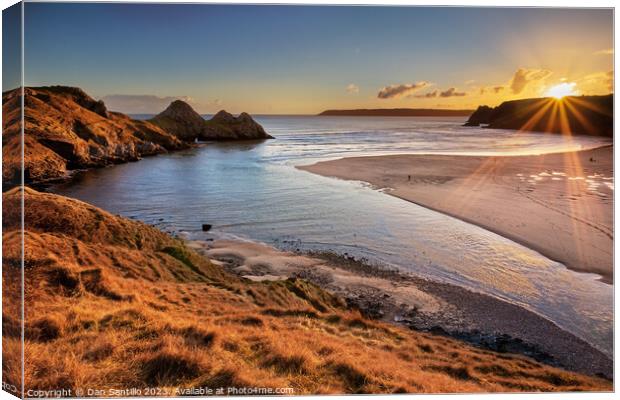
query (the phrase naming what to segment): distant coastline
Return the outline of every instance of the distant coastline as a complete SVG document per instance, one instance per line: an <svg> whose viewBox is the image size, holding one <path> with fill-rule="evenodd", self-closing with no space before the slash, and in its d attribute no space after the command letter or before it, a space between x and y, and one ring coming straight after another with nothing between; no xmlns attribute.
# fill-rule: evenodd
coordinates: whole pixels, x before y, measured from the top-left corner
<svg viewBox="0 0 620 400"><path fill-rule="evenodd" d="M418 117L422 116L445 117L452 117L461 116L468 117L475 111L473 110L434 109L410 108L395 108L391 109L361 109L339 110L327 110L320 113L319 116L379 116L402 117Z"/></svg>

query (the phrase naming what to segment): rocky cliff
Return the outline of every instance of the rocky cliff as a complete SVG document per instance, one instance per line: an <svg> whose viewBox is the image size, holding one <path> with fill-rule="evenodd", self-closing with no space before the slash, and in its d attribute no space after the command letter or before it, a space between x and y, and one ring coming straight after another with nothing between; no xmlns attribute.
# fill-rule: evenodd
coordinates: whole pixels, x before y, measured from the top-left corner
<svg viewBox="0 0 620 400"><path fill-rule="evenodd" d="M142 156L155 154L188 146L172 134L151 123L134 120L123 114L108 111L103 103L95 100L78 88L55 86L53 87L26 88L24 95L24 171L26 183L47 181L63 177L68 170L105 166L110 164L137 160ZM21 94L18 89L3 94L3 130L3 178L7 181L14 181L20 173L20 110Z"/></svg>
<svg viewBox="0 0 620 400"><path fill-rule="evenodd" d="M561 99L549 98L524 99L504 102L496 107L480 106L470 117L464 126L477 126L486 124L489 128L508 129L514 129L555 133L578 134L613 137L613 94L603 96L569 96Z"/></svg>
<svg viewBox="0 0 620 400"><path fill-rule="evenodd" d="M250 116L245 113L236 118L222 111L210 121L206 121L187 104L180 101L173 102L166 110L150 121L135 120L123 114L108 111L103 101L97 101L78 88L62 86L26 88L24 92L24 177L26 183L40 183L64 178L70 170L90 168L137 160L141 157L189 147L195 138L204 139L229 140L270 138L259 124L255 123ZM17 89L3 93L3 176L5 189L20 183L21 153L21 91Z"/></svg>
<svg viewBox="0 0 620 400"><path fill-rule="evenodd" d="M262 126L254 121L251 116L246 113L242 113L237 117L223 110L218 112L214 117L209 120L205 120L186 103L182 101L178 100L170 104L168 108L150 120L153 124L157 125L166 130L185 140L245 140L268 139L273 138L266 133Z"/></svg>

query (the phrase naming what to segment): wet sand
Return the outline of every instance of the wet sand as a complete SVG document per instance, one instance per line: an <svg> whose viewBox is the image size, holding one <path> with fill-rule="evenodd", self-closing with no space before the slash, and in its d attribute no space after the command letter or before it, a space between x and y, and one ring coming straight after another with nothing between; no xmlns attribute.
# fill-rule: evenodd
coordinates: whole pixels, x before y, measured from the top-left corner
<svg viewBox="0 0 620 400"><path fill-rule="evenodd" d="M612 361L584 341L561 329L553 323L526 309L483 294L475 293L454 285L430 281L408 274L371 265L349 258L327 253L302 254L281 251L267 245L251 242L219 240L214 242L192 241L188 245L231 272L252 280L275 280L293 278L302 278L338 295L369 317L404 325L414 329L448 335L487 349L523 354L552 365L592 375L598 374L609 378L612 374Z"/></svg>
<svg viewBox="0 0 620 400"><path fill-rule="evenodd" d="M613 282L613 146L584 151L526 156L487 156L403 155L347 158L322 162L297 168L321 175L349 180L364 181L392 195L480 226L528 247L576 271L598 273L607 284Z"/></svg>

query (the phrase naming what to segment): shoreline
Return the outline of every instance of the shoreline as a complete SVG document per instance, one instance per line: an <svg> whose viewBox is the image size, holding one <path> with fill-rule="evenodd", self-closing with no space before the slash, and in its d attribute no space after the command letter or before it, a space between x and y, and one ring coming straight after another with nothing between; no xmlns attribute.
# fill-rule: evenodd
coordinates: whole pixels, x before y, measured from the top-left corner
<svg viewBox="0 0 620 400"><path fill-rule="evenodd" d="M368 318L377 319L418 331L451 337L474 346L499 353L514 353L524 355L546 364L592 375L602 376L611 379L613 368L611 359L593 346L532 311L485 294L478 293L450 284L433 281L395 270L387 270L361 261L327 252L300 253L280 250L262 243L228 240L205 241L193 240L187 242L189 247L206 256L224 269L241 277L255 281L270 280L274 281L300 277L344 299L349 306L359 309Z"/></svg>
<svg viewBox="0 0 620 400"><path fill-rule="evenodd" d="M592 149L570 152L520 156L394 155L344 158L295 167L301 170L333 178L366 182L374 188L401 199L481 227L538 252L551 260L561 263L573 271L598 274L603 282L613 285L613 255L610 251L613 246L613 179L608 185L609 177L613 177L613 144ZM528 221L523 221L523 214L531 215ZM574 236L580 238L575 244Z"/></svg>

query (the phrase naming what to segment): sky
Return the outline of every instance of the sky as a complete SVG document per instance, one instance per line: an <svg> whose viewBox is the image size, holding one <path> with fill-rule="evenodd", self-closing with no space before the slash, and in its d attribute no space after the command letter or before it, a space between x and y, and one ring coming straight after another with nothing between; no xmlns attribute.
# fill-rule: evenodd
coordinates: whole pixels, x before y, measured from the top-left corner
<svg viewBox="0 0 620 400"><path fill-rule="evenodd" d="M17 3L3 10L2 15L2 35L3 39L2 48L2 82L3 91L13 89L20 86L21 76L21 4Z"/></svg>
<svg viewBox="0 0 620 400"><path fill-rule="evenodd" d="M243 111L258 114L314 114L326 109L411 107L418 108L476 108L479 104L495 105L510 99L544 96L552 87L563 83L576 94L606 94L612 90L613 64L613 13L612 9L468 8L445 8L353 6L276 6L180 4L25 3L25 85L32 86L59 84L80 87L93 96L104 100L110 109L130 113L157 113L177 97L187 101L200 113L209 113L224 109L236 113Z"/></svg>

